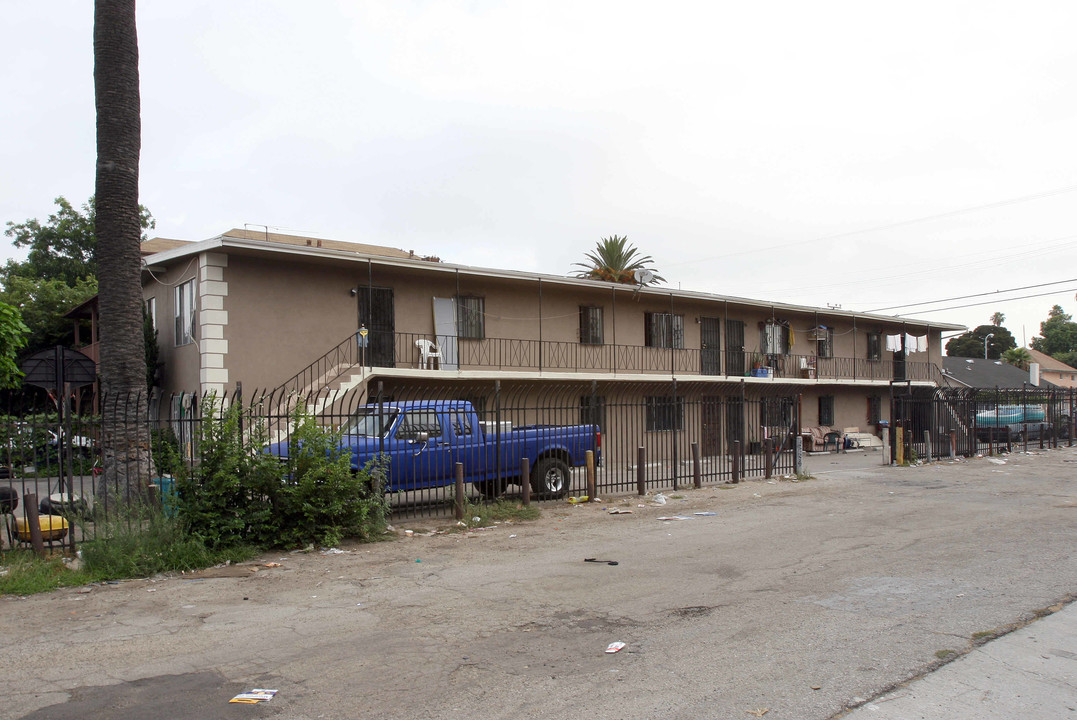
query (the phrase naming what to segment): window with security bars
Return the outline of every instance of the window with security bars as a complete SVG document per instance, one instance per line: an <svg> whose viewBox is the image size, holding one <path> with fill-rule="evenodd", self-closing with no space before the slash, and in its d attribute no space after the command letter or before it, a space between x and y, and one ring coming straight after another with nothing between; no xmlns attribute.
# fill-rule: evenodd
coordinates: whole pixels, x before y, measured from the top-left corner
<svg viewBox="0 0 1077 720"><path fill-rule="evenodd" d="M581 344L586 344L599 345L603 344L603 308L595 306L580 306L580 322L579 335Z"/></svg>
<svg viewBox="0 0 1077 720"><path fill-rule="evenodd" d="M645 345L649 347L664 348L674 348L679 349L684 348L684 316L670 313L657 313L647 312L645 316Z"/></svg>
<svg viewBox="0 0 1077 720"><path fill-rule="evenodd" d="M457 302L457 336L462 339L485 339L485 319L484 298L475 296L461 296L456 298Z"/></svg>
<svg viewBox="0 0 1077 720"><path fill-rule="evenodd" d="M667 431L682 430L684 423L684 401L682 397L659 396L648 396L646 400L646 431Z"/></svg>
<svg viewBox="0 0 1077 720"><path fill-rule="evenodd" d="M820 396L818 402L818 411L819 425L833 426L835 421L834 414L834 396Z"/></svg>
<svg viewBox="0 0 1077 720"><path fill-rule="evenodd" d="M867 424L872 425L878 425L882 419L881 410L882 412L882 404L881 397L876 395L872 395L867 397Z"/></svg>
<svg viewBox="0 0 1077 720"><path fill-rule="evenodd" d="M821 328L815 329L817 346L817 356L821 358L829 358L833 357L834 338L834 332L833 328Z"/></svg>
<svg viewBox="0 0 1077 720"><path fill-rule="evenodd" d="M760 424L769 427L790 427L792 424L792 399L788 398L768 398L766 397L761 399L760 412Z"/></svg>
<svg viewBox="0 0 1077 720"><path fill-rule="evenodd" d="M789 327L783 323L775 322L767 322L761 329L760 347L763 353L769 355L786 355L789 351Z"/></svg>

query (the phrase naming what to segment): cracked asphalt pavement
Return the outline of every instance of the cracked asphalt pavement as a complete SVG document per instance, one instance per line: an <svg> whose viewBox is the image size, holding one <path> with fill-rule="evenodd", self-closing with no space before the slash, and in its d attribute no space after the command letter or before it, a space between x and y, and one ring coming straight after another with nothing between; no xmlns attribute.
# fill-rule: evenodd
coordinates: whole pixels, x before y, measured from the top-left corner
<svg viewBox="0 0 1077 720"><path fill-rule="evenodd" d="M198 718L213 717L350 718L700 718L704 717L833 718L938 665L946 651L965 653L977 638L1072 598L1077 589L1077 449L900 468L878 466L878 455L809 457L814 479L761 481L675 492L665 506L627 495L583 506L545 504L542 519L471 532L426 535L449 520L398 521L393 542L348 546L339 555L274 553L214 577L163 577L0 600L0 650L5 673L0 718ZM280 689L273 701L255 706L228 704L232 695L255 687ZM604 652L616 640L627 644L617 654ZM616 560L618 565L584 562L585 558Z"/></svg>

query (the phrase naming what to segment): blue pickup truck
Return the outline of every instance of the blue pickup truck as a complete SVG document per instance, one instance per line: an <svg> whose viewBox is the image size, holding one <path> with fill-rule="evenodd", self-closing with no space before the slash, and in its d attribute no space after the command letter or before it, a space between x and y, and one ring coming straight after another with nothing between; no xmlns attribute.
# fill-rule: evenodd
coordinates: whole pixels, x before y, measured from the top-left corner
<svg viewBox="0 0 1077 720"><path fill-rule="evenodd" d="M455 464L462 462L465 482L472 483L484 496L493 497L502 494L508 484L520 484L521 458L528 458L531 469L530 482L533 492L542 497L562 497L570 487L571 468L585 465L586 451L592 450L598 463L601 441L600 427L593 425L574 425L566 426L534 425L511 427L511 423L481 423L470 401L415 401L362 406L342 429L342 444L351 450L353 468L359 469L382 452L388 459L387 492L403 492L454 484ZM287 443L280 443L269 449L274 455L287 455Z"/></svg>

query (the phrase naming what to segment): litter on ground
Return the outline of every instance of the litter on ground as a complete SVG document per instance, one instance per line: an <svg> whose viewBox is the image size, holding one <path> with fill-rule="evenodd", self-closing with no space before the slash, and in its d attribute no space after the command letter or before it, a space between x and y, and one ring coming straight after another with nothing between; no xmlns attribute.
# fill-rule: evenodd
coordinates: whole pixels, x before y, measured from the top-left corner
<svg viewBox="0 0 1077 720"><path fill-rule="evenodd" d="M254 704L262 702L268 702L280 691L276 689L263 689L255 688L248 692L238 694L229 701L231 703L237 703Z"/></svg>
<svg viewBox="0 0 1077 720"><path fill-rule="evenodd" d="M626 643L622 642L613 642L608 645L604 653L611 654L616 653L626 647Z"/></svg>

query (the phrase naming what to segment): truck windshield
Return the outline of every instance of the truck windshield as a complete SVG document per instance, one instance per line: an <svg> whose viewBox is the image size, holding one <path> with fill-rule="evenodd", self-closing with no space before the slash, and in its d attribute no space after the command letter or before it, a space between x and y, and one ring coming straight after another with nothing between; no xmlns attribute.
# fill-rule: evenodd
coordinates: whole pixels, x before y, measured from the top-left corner
<svg viewBox="0 0 1077 720"><path fill-rule="evenodd" d="M396 418L397 410L392 408L386 408L383 414L375 408L361 410L350 418L343 428L343 434L374 437L384 437Z"/></svg>

